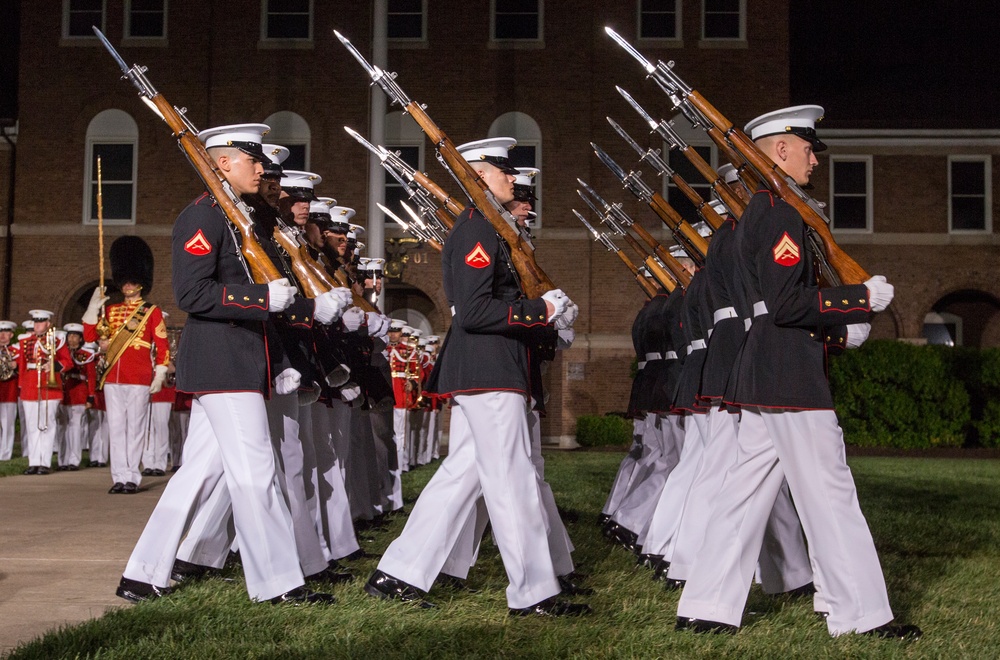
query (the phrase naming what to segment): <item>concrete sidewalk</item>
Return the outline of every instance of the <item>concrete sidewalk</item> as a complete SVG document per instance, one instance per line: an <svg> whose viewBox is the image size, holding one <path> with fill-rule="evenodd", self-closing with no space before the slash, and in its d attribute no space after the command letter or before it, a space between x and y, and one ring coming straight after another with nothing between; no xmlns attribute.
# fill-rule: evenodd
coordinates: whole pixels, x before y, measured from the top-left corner
<svg viewBox="0 0 1000 660"><path fill-rule="evenodd" d="M102 616L109 608L128 605L113 594L130 553L169 477L146 477L142 484L143 491L134 495L108 495L111 482L108 468L88 468L75 472L56 472L43 476L20 476L0 478L0 654L5 655L16 646L64 625L71 625Z"/></svg>

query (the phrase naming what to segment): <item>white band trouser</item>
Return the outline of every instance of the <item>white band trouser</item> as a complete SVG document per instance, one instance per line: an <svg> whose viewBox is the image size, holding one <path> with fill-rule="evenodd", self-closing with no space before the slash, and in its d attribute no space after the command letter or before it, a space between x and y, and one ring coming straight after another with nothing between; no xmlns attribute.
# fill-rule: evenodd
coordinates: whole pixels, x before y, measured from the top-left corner
<svg viewBox="0 0 1000 660"><path fill-rule="evenodd" d="M103 388L106 406L106 420L108 425L110 438L110 469L113 483L141 483L140 465L149 431L149 386L113 383L106 383Z"/></svg>
<svg viewBox="0 0 1000 660"><path fill-rule="evenodd" d="M166 470L170 439L170 421L173 404L169 402L153 402L150 407L151 417L149 421L149 438L145 445L142 458L143 468Z"/></svg>
<svg viewBox="0 0 1000 660"><path fill-rule="evenodd" d="M738 437L738 460L727 474L700 553L679 601L678 616L739 625L764 537L764 530L784 479L788 482L807 540L817 585L821 587L830 612L826 624L831 635L868 631L892 620L884 579L870 531L860 509L851 471L847 465L842 433L834 411L760 412L744 407Z"/></svg>
<svg viewBox="0 0 1000 660"><path fill-rule="evenodd" d="M26 443L29 466L50 468L57 430L56 415L60 404L58 399L46 400L41 401L33 400L22 400L24 416L22 418L22 443ZM44 431L39 430L39 426L46 427Z"/></svg>
<svg viewBox="0 0 1000 660"><path fill-rule="evenodd" d="M263 395L251 392L230 392L200 395L193 400L190 423L181 472L169 481L132 553L124 573L124 577L162 587L169 585L171 570L182 539L188 530L189 523L207 502L220 480L224 480L232 501L233 518L249 596L255 600L270 599L302 585L304 581L300 567L288 509L277 482L274 451L269 435Z"/></svg>
<svg viewBox="0 0 1000 660"><path fill-rule="evenodd" d="M417 500L401 535L388 547L379 564L379 569L422 590L429 590L470 516L480 493L484 496L497 544L508 577L507 600L511 608L524 608L560 593L545 533L545 519L535 472L530 456L530 438L525 397L520 393L492 391L473 395L455 395L451 415L450 451Z"/></svg>
<svg viewBox="0 0 1000 660"><path fill-rule="evenodd" d="M63 466L79 466L82 459L83 444L86 434L86 408L84 404L69 406L62 406L62 411L64 430L58 449L58 465Z"/></svg>
<svg viewBox="0 0 1000 660"><path fill-rule="evenodd" d="M92 408L89 413L89 426L88 430L90 438L89 458L91 462L107 463L109 459L110 433L107 421L106 411Z"/></svg>
<svg viewBox="0 0 1000 660"><path fill-rule="evenodd" d="M15 434L15 421L17 410L17 402L0 402L0 461L11 460L12 456Z"/></svg>

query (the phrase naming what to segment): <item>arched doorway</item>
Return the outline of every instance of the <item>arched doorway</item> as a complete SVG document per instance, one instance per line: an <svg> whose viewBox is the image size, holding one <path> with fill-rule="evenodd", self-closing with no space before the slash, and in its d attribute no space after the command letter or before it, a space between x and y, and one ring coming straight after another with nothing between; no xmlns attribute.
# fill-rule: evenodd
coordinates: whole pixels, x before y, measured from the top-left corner
<svg viewBox="0 0 1000 660"><path fill-rule="evenodd" d="M442 315L430 297L417 288L404 284L389 284L385 290L385 304L386 314L391 317L404 320L410 326L421 330L426 335L431 334L444 335L444 321Z"/></svg>
<svg viewBox="0 0 1000 660"><path fill-rule="evenodd" d="M94 290L100 283L95 279L76 290L71 296L60 316L63 326L67 323L79 323L90 302ZM123 296L118 288L108 278L105 282L105 289L110 299L107 304L113 304L123 302Z"/></svg>
<svg viewBox="0 0 1000 660"><path fill-rule="evenodd" d="M992 329L1000 320L1000 301L992 294L980 290L966 289L948 294L938 300L932 307L931 313L925 317L924 334L930 343L946 343L950 340L952 345L960 345L979 348L997 345L1000 338Z"/></svg>

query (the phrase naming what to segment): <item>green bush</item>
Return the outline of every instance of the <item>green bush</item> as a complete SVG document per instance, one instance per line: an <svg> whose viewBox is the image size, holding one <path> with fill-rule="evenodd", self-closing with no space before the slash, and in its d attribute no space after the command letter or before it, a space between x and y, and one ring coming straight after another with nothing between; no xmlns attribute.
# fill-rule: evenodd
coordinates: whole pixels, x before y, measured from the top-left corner
<svg viewBox="0 0 1000 660"><path fill-rule="evenodd" d="M870 341L859 349L850 351L830 361L830 380L838 415L848 443L853 445L905 448L957 447L965 444L967 431L973 428L969 393L959 373L978 360L974 354L942 351L939 347L917 346L895 341ZM1000 435L1000 410L997 410L995 431ZM976 374L971 374L967 381L975 388ZM997 379L1000 388L1000 369L996 369Z"/></svg>
<svg viewBox="0 0 1000 660"><path fill-rule="evenodd" d="M633 421L618 415L610 414L603 416L582 416L577 419L577 431L576 440L579 445L585 447L592 447L615 446L627 447L632 443L633 429Z"/></svg>
<svg viewBox="0 0 1000 660"><path fill-rule="evenodd" d="M986 349L980 352L979 368L977 374L979 387L978 391L982 400L981 414L976 416L975 428L978 433L979 444L986 447L1000 447L1000 349Z"/></svg>

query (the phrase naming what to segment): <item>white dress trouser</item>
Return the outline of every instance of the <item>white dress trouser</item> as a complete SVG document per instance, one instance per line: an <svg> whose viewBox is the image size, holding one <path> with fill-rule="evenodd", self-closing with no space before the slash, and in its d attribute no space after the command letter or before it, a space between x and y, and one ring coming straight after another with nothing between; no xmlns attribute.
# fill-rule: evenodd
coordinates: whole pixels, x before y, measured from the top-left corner
<svg viewBox="0 0 1000 660"><path fill-rule="evenodd" d="M327 560L340 559L358 550L360 546L357 542L344 480L343 466L335 448L343 445L343 440L339 437L343 430L339 422L335 426L329 409L325 404L317 402L303 409L302 415L310 414L312 418L312 436L315 452L317 471L317 490L320 536L325 540L328 553Z"/></svg>
<svg viewBox="0 0 1000 660"><path fill-rule="evenodd" d="M409 433L409 410L404 408L393 408L393 438L395 443L397 454L397 464L401 472L407 472L409 469L409 461L408 454L410 442Z"/></svg>
<svg viewBox="0 0 1000 660"><path fill-rule="evenodd" d="M22 400L24 415L22 419L22 443L25 443L28 449L29 466L50 468L52 462L57 426L56 420L57 410L60 404L58 399L47 400ZM46 430L40 430L40 426Z"/></svg>
<svg viewBox="0 0 1000 660"><path fill-rule="evenodd" d="M182 469L169 481L132 553L124 573L125 577L163 587L169 584L171 569L190 521L206 503L219 481L224 479L232 500L233 519L249 595L254 600L269 599L302 585L304 581L299 565L289 512L277 481L274 450L269 437L264 400L260 393L232 392L200 395L193 400L189 432Z"/></svg>
<svg viewBox="0 0 1000 660"><path fill-rule="evenodd" d="M89 428L90 441L89 458L91 462L107 463L109 459L110 434L107 422L106 411L103 410L91 409L90 413Z"/></svg>
<svg viewBox="0 0 1000 660"><path fill-rule="evenodd" d="M422 590L430 589L463 528L468 523L479 494L484 496L496 540L510 584L507 589L507 601L511 608L527 607L560 593L560 589L552 563L545 531L546 524L535 472L530 456L530 434L527 421L527 401L523 395L513 392L487 392L473 395L455 395L452 409L449 454L418 498L401 535L389 546L379 564L379 569Z"/></svg>
<svg viewBox="0 0 1000 660"><path fill-rule="evenodd" d="M106 408L106 416L110 437L110 469L113 483L141 483L140 465L149 431L149 386L112 383L105 383L104 388Z"/></svg>
<svg viewBox="0 0 1000 660"><path fill-rule="evenodd" d="M4 402L0 404L0 461L10 460L12 457L15 434L15 422L17 410L17 402Z"/></svg>
<svg viewBox="0 0 1000 660"><path fill-rule="evenodd" d="M667 478L678 462L683 443L682 417L678 415L657 415L651 413L647 418L647 427L644 433L644 446L650 446L650 452L646 461L640 460L628 490L620 506L613 516L614 521L623 527L637 534L643 531L650 520Z"/></svg>
<svg viewBox="0 0 1000 660"><path fill-rule="evenodd" d="M621 461L607 499L601 513L609 516L613 515L621 503L639 460L647 451L643 445L643 436L646 425L645 417L641 419L635 418L633 422L633 441L626 455Z"/></svg>
<svg viewBox="0 0 1000 660"><path fill-rule="evenodd" d="M152 402L150 406L151 417L149 421L149 439L145 444L142 459L143 467L150 469L166 470L170 436L170 420L173 404L169 402Z"/></svg>
<svg viewBox="0 0 1000 660"><path fill-rule="evenodd" d="M403 509L401 477L401 468L398 462L398 453L394 435L394 410L382 410L374 407L367 414L370 430L376 444L376 455L379 462L379 470L382 475L381 491L384 502L381 513Z"/></svg>
<svg viewBox="0 0 1000 660"><path fill-rule="evenodd" d="M817 585L821 587L829 609L828 630L834 635L855 631L863 632L884 624L893 618L878 557L868 526L859 506L853 478L847 465L842 433L833 411L762 412L744 408L738 438L738 462L727 472L703 546L680 599L677 615L739 625L763 539L764 531L782 483L786 478L806 536Z"/></svg>
<svg viewBox="0 0 1000 660"><path fill-rule="evenodd" d="M63 440L59 448L58 465L63 466L79 466L82 459L83 444L86 433L86 405L63 406L64 430Z"/></svg>
<svg viewBox="0 0 1000 660"><path fill-rule="evenodd" d="M375 437L374 438L368 412L345 406L346 413L341 412L336 423L342 426L345 415L348 427L346 433L350 441L347 470L345 480L352 519L372 520L382 509L382 488L387 467L380 471ZM384 445L379 441L383 454L385 454Z"/></svg>
<svg viewBox="0 0 1000 660"><path fill-rule="evenodd" d="M677 530L682 510L690 492L691 485L702 462L704 443L702 437L703 428L707 426L704 414L686 413L683 417L684 439L678 463L668 476L645 533L640 535L639 542L642 546L643 553L664 556Z"/></svg>

